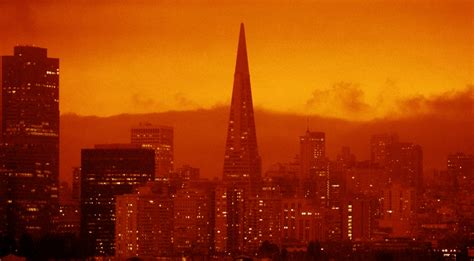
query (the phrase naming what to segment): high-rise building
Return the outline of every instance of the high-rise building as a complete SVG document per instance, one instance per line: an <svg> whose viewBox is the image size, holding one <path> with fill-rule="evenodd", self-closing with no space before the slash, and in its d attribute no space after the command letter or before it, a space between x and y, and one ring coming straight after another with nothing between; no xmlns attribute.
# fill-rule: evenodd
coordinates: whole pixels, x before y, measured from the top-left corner
<svg viewBox="0 0 474 261"><path fill-rule="evenodd" d="M1 174L7 183L5 192L8 234L17 238L25 233L35 236L40 236L52 230L52 217L56 215L58 208L59 143L59 59L47 57L47 49L43 48L27 46L15 46L13 56L2 56L0 68L1 96L1 154L0 158Z"/></svg>
<svg viewBox="0 0 474 261"><path fill-rule="evenodd" d="M299 162L291 162L289 163L281 163L273 164L265 173L265 179L271 179L271 181L278 189L281 194L283 198L291 198L296 197L298 191L299 179L298 180L300 168L299 166Z"/></svg>
<svg viewBox="0 0 474 261"><path fill-rule="evenodd" d="M382 207L381 205L382 212L382 216L379 222L379 227L384 230L386 230L389 235L393 237L407 237L412 236L412 232L413 220L415 212L415 190L412 188L406 187L397 183L392 183L383 190Z"/></svg>
<svg viewBox="0 0 474 261"><path fill-rule="evenodd" d="M372 135L370 142L371 156L371 162L380 166L385 167L389 163L391 154L391 146L398 142L398 135L394 134L389 134L386 133L382 134Z"/></svg>
<svg viewBox="0 0 474 261"><path fill-rule="evenodd" d="M281 218L281 238L283 246L289 248L294 247L303 248L307 246L309 242L324 239L324 227L322 214L319 209L314 206L311 201L305 198L294 198L292 199L283 199L281 210L282 211Z"/></svg>
<svg viewBox="0 0 474 261"><path fill-rule="evenodd" d="M207 256L213 253L214 245L214 220L215 184L212 182L201 180L188 182L184 188L177 191L173 199L174 205L174 232L173 241L175 252L181 254L190 253L195 256L198 255Z"/></svg>
<svg viewBox="0 0 474 261"><path fill-rule="evenodd" d="M214 249L216 254L222 255L227 253L228 232L228 213L227 208L228 210L227 187L223 184L217 184L215 191L215 203L214 208L215 212L214 217L215 217L214 238Z"/></svg>
<svg viewBox="0 0 474 261"><path fill-rule="evenodd" d="M341 164L343 168L349 168L355 165L356 159L355 155L352 153L351 152L350 147L345 146L341 148L341 152L337 155L337 162Z"/></svg>
<svg viewBox="0 0 474 261"><path fill-rule="evenodd" d="M249 197L245 199L245 221L243 229L244 235L244 252L251 254L256 254L263 242L267 241L280 246L281 240L281 206L282 198L278 186L269 179L264 181L264 183L260 191L254 196Z"/></svg>
<svg viewBox="0 0 474 261"><path fill-rule="evenodd" d="M304 136L300 136L300 160L301 174L301 178L308 178L318 170L326 168L325 161L326 161L325 150L325 132L314 132L307 130Z"/></svg>
<svg viewBox="0 0 474 261"><path fill-rule="evenodd" d="M72 197L75 201L76 200L80 201L81 183L81 168L79 167L74 167L72 173Z"/></svg>
<svg viewBox="0 0 474 261"><path fill-rule="evenodd" d="M374 164L386 169L391 179L397 182L416 188L418 193L420 192L423 184L423 152L421 146L407 142L400 142L397 134L380 134L371 136L371 162Z"/></svg>
<svg viewBox="0 0 474 261"><path fill-rule="evenodd" d="M226 232L227 243L224 252L236 255L243 252L245 243L243 230L246 222L245 211L245 200L256 193L261 179L261 160L258 152L250 81L249 67L248 63L244 25L241 23L234 79L227 136L224 159L223 179L226 184L226 191L218 201L227 200L225 204L222 202L216 203L226 214L227 223L225 227L220 227L218 231ZM216 223L220 226L219 220L222 213L216 213ZM220 235L216 235L216 240L221 240ZM217 245L216 250L220 251Z"/></svg>
<svg viewBox="0 0 474 261"><path fill-rule="evenodd" d="M259 180L261 175L261 160L258 152L254 116L251 90L249 68L247 54L244 25L241 23L236 63L229 120L225 152L223 177L225 181L238 182L246 182Z"/></svg>
<svg viewBox="0 0 474 261"><path fill-rule="evenodd" d="M144 148L140 145L124 144L111 144L109 145L97 145L92 149L83 149L81 155L81 238L85 244L88 256L109 256L114 255L115 227L115 197L122 194L131 193L134 187L144 184L154 179L155 161L155 154L153 149Z"/></svg>
<svg viewBox="0 0 474 261"><path fill-rule="evenodd" d="M138 257L146 259L151 259L159 257L167 257L171 255L173 250L173 201L168 191L158 184L150 182L145 185L140 187L134 192L117 196L115 210L116 219L115 240L115 257L122 260L132 257Z"/></svg>
<svg viewBox="0 0 474 261"><path fill-rule="evenodd" d="M55 218L55 227L54 231L55 233L64 235L68 234L72 235L79 236L80 230L80 200L74 197L71 189L68 183L64 182L60 183L59 198L59 212Z"/></svg>
<svg viewBox="0 0 474 261"><path fill-rule="evenodd" d="M176 169L173 174L174 174L174 178L178 179L182 181L186 181L199 180L200 176L200 169L198 168L193 167L189 165L185 165L181 167Z"/></svg>
<svg viewBox="0 0 474 261"><path fill-rule="evenodd" d="M372 239L376 224L376 214L377 204L376 206L377 199L373 197L369 197L362 195L350 195L344 202L342 209L342 224L343 239L357 241L368 241Z"/></svg>
<svg viewBox="0 0 474 261"><path fill-rule="evenodd" d="M423 183L423 152L421 146L412 143L404 142L399 142L392 145L389 165L388 169L390 177L397 182L416 188L418 193L421 192L421 188Z"/></svg>
<svg viewBox="0 0 474 261"><path fill-rule="evenodd" d="M173 169L174 152L173 133L173 128L168 126L160 126L147 123L142 123L138 127L131 128L131 143L141 145L145 147L153 148L155 151L155 178L160 179L166 179L170 177L170 174Z"/></svg>
<svg viewBox="0 0 474 261"><path fill-rule="evenodd" d="M448 179L453 187L457 189L464 189L468 190L470 187L472 190L472 183L474 179L474 167L473 162L474 164L473 156L462 153L456 153L448 155L447 164L447 171Z"/></svg>

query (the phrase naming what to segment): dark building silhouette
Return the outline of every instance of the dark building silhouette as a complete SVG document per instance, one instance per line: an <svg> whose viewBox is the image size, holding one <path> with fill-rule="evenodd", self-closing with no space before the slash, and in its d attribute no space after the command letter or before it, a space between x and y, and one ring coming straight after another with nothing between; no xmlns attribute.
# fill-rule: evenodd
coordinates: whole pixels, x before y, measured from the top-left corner
<svg viewBox="0 0 474 261"><path fill-rule="evenodd" d="M225 215L226 222L224 227L220 227L216 230L226 235L225 240L227 245L224 251L235 255L242 252L246 241L244 238L244 230L247 226L244 206L245 200L250 198L258 189L258 185L261 179L261 160L258 151L254 118L249 69L247 54L244 25L241 23L238 47L229 120L224 160L223 179L226 184L225 190L218 201L227 201L218 203L226 209L221 210ZM220 219L218 213L216 219ZM217 247L219 252L220 247Z"/></svg>
<svg viewBox="0 0 474 261"><path fill-rule="evenodd" d="M326 141L324 132L313 132L308 129L304 136L300 136L300 183L301 181L300 191L303 197L314 199L321 207L327 205L329 196L329 166L325 154L325 145Z"/></svg>
<svg viewBox="0 0 474 261"><path fill-rule="evenodd" d="M116 204L115 211L116 215L115 244L115 258L118 260L125 260L131 257L139 257L149 261L161 257L168 257L172 255L174 242L173 231L173 225L175 222L173 200L168 190L161 181L150 182L140 187L131 193L120 195L116 197Z"/></svg>
<svg viewBox="0 0 474 261"><path fill-rule="evenodd" d="M138 127L131 128L131 143L141 145L144 147L153 148L155 151L155 177L158 179L169 179L172 171L173 170L174 158L173 128L168 126L154 125L147 123L142 123Z"/></svg>
<svg viewBox="0 0 474 261"><path fill-rule="evenodd" d="M320 169L325 167L325 132L314 132L307 130L304 136L300 136L300 155L301 177L304 178L309 178L313 173L316 169Z"/></svg>
<svg viewBox="0 0 474 261"><path fill-rule="evenodd" d="M451 184L454 188L469 191L469 189L472 189L472 185L474 173L473 162L474 164L474 159L472 155L461 153L457 153L448 155L447 164L447 169L448 179Z"/></svg>
<svg viewBox="0 0 474 261"><path fill-rule="evenodd" d="M243 24L241 24L236 64L234 77L234 81L230 111L228 130L225 150L224 167L224 180L229 181L254 181L260 179L261 173L261 162L258 152L253 107L251 91L250 79L244 28Z"/></svg>
<svg viewBox="0 0 474 261"><path fill-rule="evenodd" d="M362 241L366 241L371 240L374 231L375 223L375 213L377 206L377 202L376 198L371 198L366 196L360 195L349 195L345 201L342 207L342 225L343 239L347 240Z"/></svg>
<svg viewBox="0 0 474 261"><path fill-rule="evenodd" d="M349 168L355 165L356 161L356 159L355 155L351 152L350 147L344 146L341 149L340 153L338 154L337 155L336 161L342 166L339 167L345 168Z"/></svg>
<svg viewBox="0 0 474 261"><path fill-rule="evenodd" d="M63 182L60 184L59 195L59 211L58 216L54 218L55 224L54 233L60 235L64 235L68 234L70 235L79 236L80 228L80 203L79 199L74 198L72 189L70 188L68 183Z"/></svg>
<svg viewBox="0 0 474 261"><path fill-rule="evenodd" d="M3 56L1 62L0 82L2 87L1 110L1 141L0 164L3 186L2 199L6 222L7 233L17 238L23 234L27 233L34 237L41 236L53 229L53 217L57 214L58 208L59 143L59 59L47 57L47 49L43 48L27 46L15 46L13 56Z"/></svg>
<svg viewBox="0 0 474 261"><path fill-rule="evenodd" d="M198 168L193 167L189 165L184 165L181 167L176 169L173 174L173 177L178 180L185 181L199 180L200 176L200 169Z"/></svg>
<svg viewBox="0 0 474 261"><path fill-rule="evenodd" d="M112 144L110 145L96 145L94 149L83 149L81 155L81 238L86 248L87 256L109 256L114 255L115 223L115 204L116 196L132 192L134 187L145 184L145 183L154 179L155 161L154 149L143 148L139 145L125 144Z"/></svg>
<svg viewBox="0 0 474 261"><path fill-rule="evenodd" d="M79 201L80 201L81 183L81 168L79 167L74 167L72 171L72 199Z"/></svg>
<svg viewBox="0 0 474 261"><path fill-rule="evenodd" d="M397 181L408 186L416 188L417 192L421 192L423 181L423 152L421 146L416 144L405 142L399 142L392 145L389 166L389 174L393 180Z"/></svg>
<svg viewBox="0 0 474 261"><path fill-rule="evenodd" d="M370 142L371 155L371 159L372 163L376 164L382 167L386 167L390 160L391 154L391 149L392 145L398 142L398 135L394 134L389 134L385 133L381 134L372 135Z"/></svg>
<svg viewBox="0 0 474 261"><path fill-rule="evenodd" d="M215 200L215 189L216 183L204 180L191 180L185 184L184 188L177 191L173 199L174 211L173 244L175 253L184 254L190 252L195 255L208 255L214 251L214 231L215 221L214 214L215 208L214 204Z"/></svg>
<svg viewBox="0 0 474 261"><path fill-rule="evenodd" d="M370 146L371 144L371 163L380 167L385 168L388 172L391 180L398 182L404 185L416 188L419 193L421 191L423 183L423 151L421 146L410 142L400 142L397 134L378 134L371 137Z"/></svg>

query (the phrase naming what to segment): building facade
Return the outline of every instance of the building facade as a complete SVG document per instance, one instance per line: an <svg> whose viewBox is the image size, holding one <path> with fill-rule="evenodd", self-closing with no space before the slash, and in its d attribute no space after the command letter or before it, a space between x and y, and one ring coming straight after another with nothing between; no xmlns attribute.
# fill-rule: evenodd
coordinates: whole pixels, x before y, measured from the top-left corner
<svg viewBox="0 0 474 261"><path fill-rule="evenodd" d="M219 233L226 233L226 246L224 252L236 255L243 253L246 242L244 239L244 229L246 225L246 218L245 214L247 201L251 197L258 191L261 179L261 160L258 151L254 117L252 96L251 91L249 67L248 61L244 26L241 23L237 55L231 103L227 136L224 157L223 179L226 184L224 198L216 199L220 201L227 200L223 202L216 203L220 208L224 208L220 214L226 213L226 225L218 229ZM216 222L220 226L218 220L222 216L216 216ZM216 235L219 241L221 239L220 235Z"/></svg>
<svg viewBox="0 0 474 261"><path fill-rule="evenodd" d="M141 145L145 147L153 148L155 151L155 178L160 179L169 179L173 169L174 159L174 144L173 139L174 135L173 128L168 126L154 125L147 123L141 123L140 126L131 129L131 143Z"/></svg>
<svg viewBox="0 0 474 261"><path fill-rule="evenodd" d="M1 174L7 184L5 193L6 205L7 233L16 238L26 233L34 237L43 235L53 229L52 218L58 213L59 161L59 59L47 57L47 49L43 48L27 46L15 46L13 56L2 56L0 79L2 89L1 108L1 151L0 156Z"/></svg>
<svg viewBox="0 0 474 261"><path fill-rule="evenodd" d="M325 150L325 132L314 132L307 130L304 136L300 136L300 157L301 175L301 179L310 178L313 173L320 169L325 169L325 163L326 159Z"/></svg>
<svg viewBox="0 0 474 261"><path fill-rule="evenodd" d="M173 229L174 223L173 212L174 206L173 201L166 189L160 189L158 185L151 182L139 188L135 192L117 196L115 211L116 218L115 241L115 257L122 259L137 257L150 259L158 257L167 257L172 255L173 249Z"/></svg>
<svg viewBox="0 0 474 261"><path fill-rule="evenodd" d="M115 200L116 196L124 194L131 193L135 187L142 185L154 179L155 161L155 155L153 149L142 148L141 146L129 144L113 144L109 145L97 145L92 149L83 149L81 154L81 239L85 245L88 256L110 256L114 255L115 245Z"/></svg>

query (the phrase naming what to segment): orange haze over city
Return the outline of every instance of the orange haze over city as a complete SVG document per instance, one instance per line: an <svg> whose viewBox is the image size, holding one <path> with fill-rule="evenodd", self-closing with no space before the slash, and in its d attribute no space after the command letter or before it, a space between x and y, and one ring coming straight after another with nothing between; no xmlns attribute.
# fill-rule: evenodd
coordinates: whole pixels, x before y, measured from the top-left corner
<svg viewBox="0 0 474 261"><path fill-rule="evenodd" d="M473 2L466 1L268 1L100 1L90 5L88 1L0 1L1 54L9 54L13 45L24 44L48 47L49 56L61 58L60 113L107 116L125 113L142 113L189 110L226 105L230 102L232 81L239 24L243 21L246 26L251 79L255 106L267 110L304 115L312 114L354 120L366 120L383 117L401 116L413 112L402 105L408 99L421 99L463 91L473 82Z"/></svg>
<svg viewBox="0 0 474 261"><path fill-rule="evenodd" d="M341 146L351 146L360 159L367 159L370 134L384 132L400 132L405 139L419 142L425 149L425 164L427 169L444 167L446 154L456 151L472 152L473 74L473 4L469 1L262 1L118 1L89 4L85 1L0 1L0 53L9 54L13 45L26 44L47 47L49 57L60 57L61 160L61 179L70 180L72 166L80 166L80 149L99 143L129 142L130 127L142 121L175 126L176 165L189 163L200 168L204 177L221 177L226 125L231 94L239 25L245 22L253 99L256 112L258 142L262 152L264 170L276 162L288 162L298 153L298 137L308 128L328 132L328 154L334 158ZM281 128L272 128L279 118ZM118 114L132 114L124 117L110 117ZM451 127L439 129L439 123ZM353 132L361 134L356 140Z"/></svg>
<svg viewBox="0 0 474 261"><path fill-rule="evenodd" d="M72 0L0 0L0 260L258 260L474 260L474 0L120 0L108 1Z"/></svg>

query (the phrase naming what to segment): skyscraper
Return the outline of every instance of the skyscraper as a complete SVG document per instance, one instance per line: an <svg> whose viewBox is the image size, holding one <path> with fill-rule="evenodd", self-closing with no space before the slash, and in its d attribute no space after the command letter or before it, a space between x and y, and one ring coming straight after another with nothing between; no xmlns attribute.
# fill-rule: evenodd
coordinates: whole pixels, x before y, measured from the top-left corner
<svg viewBox="0 0 474 261"><path fill-rule="evenodd" d="M97 145L92 149L83 149L81 155L81 238L85 244L88 256L109 256L114 255L115 223L115 204L116 196L132 192L133 188L143 184L154 179L155 159L154 150L140 147L140 145L124 144L112 144L108 145Z"/></svg>
<svg viewBox="0 0 474 261"><path fill-rule="evenodd" d="M325 157L325 132L314 132L307 130L304 136L300 136L300 158L301 170L302 178L309 178L313 172L317 169L326 168L324 167Z"/></svg>
<svg viewBox="0 0 474 261"><path fill-rule="evenodd" d="M417 193L421 192L423 181L423 151L421 146L412 143L404 142L399 142L392 145L390 152L389 173L392 180L398 181L403 184L413 187L417 189Z"/></svg>
<svg viewBox="0 0 474 261"><path fill-rule="evenodd" d="M3 56L1 62L0 82L2 87L1 122L1 152L0 161L1 173L4 177L7 184L5 192L8 234L17 237L25 233L35 236L40 236L52 230L52 217L56 215L58 208L59 142L59 59L47 57L47 49L43 48L27 46L15 46L13 56Z"/></svg>
<svg viewBox="0 0 474 261"><path fill-rule="evenodd" d="M254 181L259 179L261 175L261 163L257 145L255 125L251 90L249 68L247 54L244 25L241 23L237 55L231 104L227 137L225 151L223 180L230 181Z"/></svg>
<svg viewBox="0 0 474 261"><path fill-rule="evenodd" d="M300 136L300 151L301 193L308 198L313 198L316 202L322 206L327 205L328 201L330 184L329 183L329 176L328 161L326 160L325 149L325 132L313 132L308 129L304 136Z"/></svg>
<svg viewBox="0 0 474 261"><path fill-rule="evenodd" d="M404 237L411 236L413 223L413 219L415 214L415 190L407 187L398 183L391 183L390 185L383 189L383 196L381 209L382 211L382 217L379 221L379 226L390 234L390 236L397 237Z"/></svg>
<svg viewBox="0 0 474 261"><path fill-rule="evenodd" d="M157 126L147 123L141 123L140 126L132 128L131 133L131 143L141 145L145 147L153 148L155 151L155 177L159 179L168 178L170 177L170 174L173 169L173 161L174 157L173 155L174 151L173 138L173 128L166 126Z"/></svg>
<svg viewBox="0 0 474 261"><path fill-rule="evenodd" d="M462 189L468 191L472 188L472 182L474 178L474 170L473 165L474 159L472 155L461 153L456 153L448 155L447 164L447 172L450 183L457 189Z"/></svg>
<svg viewBox="0 0 474 261"><path fill-rule="evenodd" d="M116 215L115 244L115 257L122 260L132 257L138 257L150 260L157 257L169 256L172 254L173 238L173 201L167 189L163 189L160 185L153 182L150 182L136 189L136 192L117 196L115 211Z"/></svg>
<svg viewBox="0 0 474 261"><path fill-rule="evenodd" d="M371 159L372 163L377 164L382 167L386 167L390 160L391 154L391 149L392 145L398 142L398 136L395 134L387 134L385 133L383 134L372 135L370 142L371 154Z"/></svg>
<svg viewBox="0 0 474 261"><path fill-rule="evenodd" d="M244 237L244 230L246 221L244 203L257 189L257 185L261 178L261 161L258 152L251 89L245 35L244 25L241 23L232 95L224 161L223 178L226 183L226 187L225 198L219 199L228 201L224 204L219 204L219 208L226 208L219 211L226 212L226 228L219 229L220 233L226 233L227 246L224 251L235 255L243 251L245 242ZM219 223L220 214L216 214L216 223ZM220 252L219 246L215 246ZM218 240L220 235L216 235Z"/></svg>
<svg viewBox="0 0 474 261"><path fill-rule="evenodd" d="M173 198L174 206L174 230L173 241L175 253L190 253L194 255L210 255L214 249L214 229L215 223L214 221L215 183L203 180L199 181L195 180L187 183L183 188L177 191Z"/></svg>

